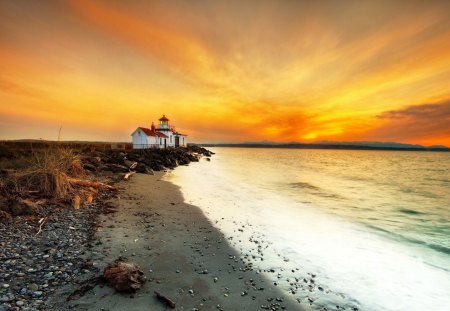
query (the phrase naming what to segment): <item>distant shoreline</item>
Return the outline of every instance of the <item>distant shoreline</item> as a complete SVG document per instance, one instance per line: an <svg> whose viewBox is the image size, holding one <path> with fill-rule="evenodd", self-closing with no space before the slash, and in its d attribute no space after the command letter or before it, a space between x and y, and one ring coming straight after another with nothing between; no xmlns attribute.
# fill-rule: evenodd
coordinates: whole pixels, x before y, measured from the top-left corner
<svg viewBox="0 0 450 311"><path fill-rule="evenodd" d="M420 148L408 147L382 147L351 145L344 145L322 144L198 144L198 146L207 147L227 147L250 148L268 148L291 149L319 149L342 150L370 150L393 151L420 151L443 152L450 152L450 148L434 148L424 147Z"/></svg>
<svg viewBox="0 0 450 311"><path fill-rule="evenodd" d="M220 143L216 144L212 143L208 143L204 144L200 143L188 143L188 145L206 147L222 147L245 148L267 148L290 149L318 149L341 150L365 150L398 151L417 151L446 152L450 152L450 148L437 146L435 147L427 147L418 145L417 147L411 146L375 146L344 144L311 144L291 143L283 144L271 143L267 144L261 143ZM57 144L61 146L65 146L77 149L87 148L100 149L116 149L131 150L133 145L129 142L119 142L73 141L57 141L24 139L22 140L0 140L0 145L4 145L15 148L22 149L28 149L31 147L37 149L46 148L50 145Z"/></svg>

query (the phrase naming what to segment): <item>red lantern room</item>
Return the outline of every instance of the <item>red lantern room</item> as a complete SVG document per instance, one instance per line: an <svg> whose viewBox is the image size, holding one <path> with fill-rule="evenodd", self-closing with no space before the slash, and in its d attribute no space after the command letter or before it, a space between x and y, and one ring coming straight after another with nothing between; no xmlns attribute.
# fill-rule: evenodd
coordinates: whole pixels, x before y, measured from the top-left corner
<svg viewBox="0 0 450 311"><path fill-rule="evenodd" d="M164 114L159 120L159 124L157 130L160 131L166 131L170 130L169 121L169 120Z"/></svg>

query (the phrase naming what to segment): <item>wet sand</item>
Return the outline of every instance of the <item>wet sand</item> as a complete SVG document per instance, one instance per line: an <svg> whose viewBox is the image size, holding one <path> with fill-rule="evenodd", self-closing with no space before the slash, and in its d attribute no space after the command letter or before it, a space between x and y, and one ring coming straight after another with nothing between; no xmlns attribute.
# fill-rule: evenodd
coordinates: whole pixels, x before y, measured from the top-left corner
<svg viewBox="0 0 450 311"><path fill-rule="evenodd" d="M154 291L158 291L172 299L180 310L307 310L304 304L299 303L284 293L264 276L258 273L240 259L238 252L229 245L221 232L213 226L198 207L184 203L182 194L177 186L162 180L162 172L152 175L135 174L130 181L121 183L124 189L119 199L114 199L111 203L117 207L117 213L102 217L98 237L101 244L94 247L93 254L99 254L94 264L102 270L111 261L121 256L138 264L146 275L147 281L143 288L133 295L116 293L107 286L98 286L80 298L71 301L65 306L79 310L164 310L169 309L155 298Z"/></svg>

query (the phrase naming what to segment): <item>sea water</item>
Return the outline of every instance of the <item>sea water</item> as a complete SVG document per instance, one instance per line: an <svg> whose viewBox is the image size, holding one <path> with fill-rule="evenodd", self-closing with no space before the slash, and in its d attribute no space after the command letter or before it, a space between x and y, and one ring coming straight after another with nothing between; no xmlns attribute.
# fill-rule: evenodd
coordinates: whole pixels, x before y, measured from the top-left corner
<svg viewBox="0 0 450 311"><path fill-rule="evenodd" d="M450 153L428 152L276 149L268 148L211 148L216 153L209 162L204 159L187 167L179 167L165 177L180 187L186 201L200 207L208 218L229 238L231 244L254 262L254 266L301 303L310 303L315 310L324 307L334 311L339 306L348 309L371 310L450 310ZM294 279L300 283L305 285L293 287L291 283Z"/></svg>

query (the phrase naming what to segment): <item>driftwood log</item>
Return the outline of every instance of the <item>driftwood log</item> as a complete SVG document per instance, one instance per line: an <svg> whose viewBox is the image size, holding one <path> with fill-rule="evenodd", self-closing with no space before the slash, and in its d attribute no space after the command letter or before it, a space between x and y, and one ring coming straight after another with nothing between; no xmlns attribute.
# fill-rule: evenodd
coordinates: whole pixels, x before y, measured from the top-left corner
<svg viewBox="0 0 450 311"><path fill-rule="evenodd" d="M116 189L115 187L96 181L80 179L72 178L69 177L68 179L70 183L70 184L75 185L86 187L101 188L109 189L112 190Z"/></svg>
<svg viewBox="0 0 450 311"><path fill-rule="evenodd" d="M135 174L135 173L136 172L132 171L127 173L124 175L124 180L128 180L131 176Z"/></svg>
<svg viewBox="0 0 450 311"><path fill-rule="evenodd" d="M166 296L156 291L154 291L158 300L164 303L174 309L176 306L175 302Z"/></svg>
<svg viewBox="0 0 450 311"><path fill-rule="evenodd" d="M133 162L129 167L130 170L133 170L137 167L138 163L139 162Z"/></svg>
<svg viewBox="0 0 450 311"><path fill-rule="evenodd" d="M46 217L42 218L41 218L38 223L39 223L39 228L37 233L35 234L38 235L42 232L42 227L44 224L46 220Z"/></svg>
<svg viewBox="0 0 450 311"><path fill-rule="evenodd" d="M134 292L141 288L141 286L145 283L146 279L143 272L136 264L129 262L124 261L120 258L108 265L105 269L103 273L103 277L106 282L117 291L122 292Z"/></svg>

